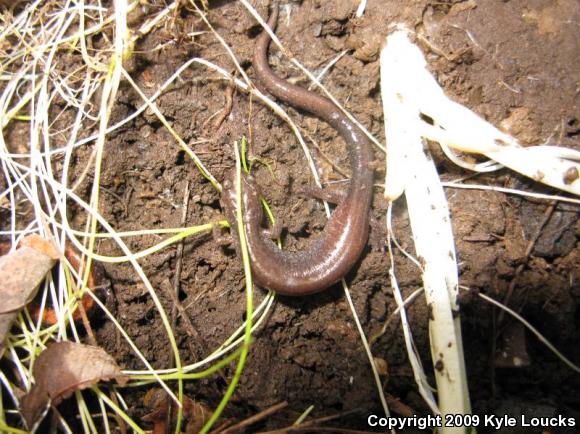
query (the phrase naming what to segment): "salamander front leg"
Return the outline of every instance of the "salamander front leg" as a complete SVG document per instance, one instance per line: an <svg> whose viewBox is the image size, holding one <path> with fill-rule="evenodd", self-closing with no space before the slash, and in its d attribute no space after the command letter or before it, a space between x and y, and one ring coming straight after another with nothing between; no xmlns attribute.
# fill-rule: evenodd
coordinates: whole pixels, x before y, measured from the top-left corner
<svg viewBox="0 0 580 434"><path fill-rule="evenodd" d="M321 200L326 201L332 204L336 205L340 203L346 198L347 194L346 190L330 189L323 189L318 187L308 186L298 187L295 191L297 195L304 196L314 198Z"/></svg>

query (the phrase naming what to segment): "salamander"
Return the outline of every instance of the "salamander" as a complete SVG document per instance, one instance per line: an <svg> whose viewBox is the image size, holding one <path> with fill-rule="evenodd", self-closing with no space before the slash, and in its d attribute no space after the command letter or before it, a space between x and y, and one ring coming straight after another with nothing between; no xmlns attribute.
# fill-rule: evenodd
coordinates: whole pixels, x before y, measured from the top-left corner
<svg viewBox="0 0 580 434"><path fill-rule="evenodd" d="M330 100L286 81L274 74L268 63L268 52L270 37L266 31L257 37L253 66L258 84L275 97L322 119L335 129L345 140L348 150L352 174L347 192L332 213L322 232L310 244L306 249L294 252L282 250L267 236L262 226L264 216L259 197L259 189L252 175L242 174L242 200L246 233L253 278L258 285L287 296L304 296L322 291L340 280L356 263L367 242L369 231L369 213L371 205L373 184L373 173L369 166L372 156L370 142L361 130ZM231 224L238 243L236 228L236 194L234 178L230 177L223 183L222 204L228 220ZM275 29L279 9L276 4L268 21L269 27Z"/></svg>

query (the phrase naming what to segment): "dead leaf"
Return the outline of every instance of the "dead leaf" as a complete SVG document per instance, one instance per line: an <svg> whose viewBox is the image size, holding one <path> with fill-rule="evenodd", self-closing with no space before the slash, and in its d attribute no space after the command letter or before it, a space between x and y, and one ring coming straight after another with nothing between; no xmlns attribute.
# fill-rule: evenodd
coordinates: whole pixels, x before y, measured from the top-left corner
<svg viewBox="0 0 580 434"><path fill-rule="evenodd" d="M2 299L2 303L0 307L0 313L4 313L16 311L20 309L24 306L33 298L40 284L54 265L55 261L53 258L29 246L24 246L7 255L0 257L0 299Z"/></svg>
<svg viewBox="0 0 580 434"><path fill-rule="evenodd" d="M0 307L0 358L4 352L4 341L19 310L34 298L40 284L55 263L58 253L52 244L35 234L24 239L21 247L11 253L0 257L0 298L1 302ZM8 243L2 243L5 248Z"/></svg>
<svg viewBox="0 0 580 434"><path fill-rule="evenodd" d="M35 383L30 392L22 398L20 409L29 429L33 429L42 419L51 405L55 406L68 397L77 390L82 390L102 381L114 379L122 386L129 380L122 372L112 357L101 348L70 342L58 342L50 344L39 356L34 366L33 373Z"/></svg>
<svg viewBox="0 0 580 434"><path fill-rule="evenodd" d="M16 317L18 313L16 312L9 312L4 314L0 314L0 358L2 358L5 349L4 346L4 341L5 337L11 329L12 324Z"/></svg>
<svg viewBox="0 0 580 434"><path fill-rule="evenodd" d="M163 434L168 432L168 422L175 423L176 419L176 408L173 404L171 407L172 412L171 419L167 418L170 405L170 399L166 391L162 389L150 389L146 394L143 400L144 405L152 411L143 416L142 420L153 424L152 434ZM183 396L183 415L187 420L185 434L194 434L199 432L205 423L212 416L212 410L205 404L201 402L193 400L187 396Z"/></svg>
<svg viewBox="0 0 580 434"><path fill-rule="evenodd" d="M40 236L36 234L31 235L27 236L19 242L18 248L27 246L32 248L55 260L59 260L60 256L59 252L56 248L53 243Z"/></svg>

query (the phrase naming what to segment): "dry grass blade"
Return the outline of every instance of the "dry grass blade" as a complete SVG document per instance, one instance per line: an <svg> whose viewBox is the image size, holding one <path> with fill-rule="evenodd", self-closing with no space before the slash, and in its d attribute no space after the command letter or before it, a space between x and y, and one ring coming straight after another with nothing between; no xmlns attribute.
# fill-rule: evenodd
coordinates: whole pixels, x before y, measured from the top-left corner
<svg viewBox="0 0 580 434"><path fill-rule="evenodd" d="M257 434L283 434L295 432L335 432L357 434L367 434L370 432L330 427L324 427L320 424L341 418L355 413L362 412L361 408L352 410L343 412L302 422L300 424L296 424L283 428L271 431L260 432Z"/></svg>
<svg viewBox="0 0 580 434"><path fill-rule="evenodd" d="M210 433L212 434L235 434L239 433L244 432L245 429L261 420L272 415L288 406L288 402L285 401L274 405L244 420L234 425L228 427L224 429L218 429Z"/></svg>

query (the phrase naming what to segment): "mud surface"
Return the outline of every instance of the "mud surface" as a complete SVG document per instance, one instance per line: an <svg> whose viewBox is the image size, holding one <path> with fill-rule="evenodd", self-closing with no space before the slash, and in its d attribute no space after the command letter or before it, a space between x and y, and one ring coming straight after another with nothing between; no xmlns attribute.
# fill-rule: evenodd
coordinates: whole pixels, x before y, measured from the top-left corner
<svg viewBox="0 0 580 434"><path fill-rule="evenodd" d="M548 143L577 148L580 129L578 54L578 3L574 1L369 1L364 18L354 18L357 2L345 0L306 1L284 5L277 35L300 62L316 73L343 50L350 49L324 76L325 87L379 139L384 140L377 53L391 25L400 21L424 36L421 45L430 69L451 97L528 144ZM473 408L476 413L541 413L580 416L580 377L561 363L547 348L477 296L478 291L508 303L576 363L580 363L580 266L578 208L543 201L515 198L497 192L448 189L448 194L460 267L460 284L472 290L462 300L462 322L466 361ZM240 420L285 399L290 406L249 431L286 426L312 404L314 418L346 411L354 411L333 424L367 430L366 415L382 412L374 380L340 284L320 294L298 299L279 297L269 318L257 334L239 386L224 415ZM257 160L254 169L270 205L285 227L285 249L302 249L325 225L322 203L292 194L296 187L313 184L301 148L288 126L268 109L239 90L233 93L231 112L218 127L215 122L226 103L229 84L195 63L157 101L160 110L218 180L234 165L233 144L245 135L250 140L249 155ZM109 136L103 168L101 212L118 231L181 227L185 189L189 188L186 226L222 220L218 191L206 180L151 112ZM179 299L192 326L178 317L175 332L184 362L192 363L218 346L244 319L246 298L242 265L232 249L222 246L211 233L184 240ZM425 414L429 411L417 393L402 336L388 275L389 260L382 248L386 239L383 189L376 187L372 213L379 223L363 256L346 279L365 334L375 336L390 317L392 321L372 346L374 356L385 362L384 389L391 401L401 401L394 411ZM170 27L156 30L138 43L131 65L131 76L150 94L190 57L204 57L233 72L234 66L211 32L187 36L207 29L196 14L183 7ZM171 349L153 302L129 265L107 265L105 269L114 291L118 320L155 368L172 365ZM248 74L253 77L251 61L259 25L239 2L212 1L207 17L231 48ZM179 258L173 246L139 261L168 313L175 304L170 296ZM317 119L289 108L288 112L306 135L313 137L326 157L349 173L345 144L330 127ZM186 395L216 407L234 370L230 367L211 379L187 383ZM429 312L421 296L407 310L423 365L432 366L428 343ZM126 343L105 322L98 331L97 339L125 369L144 368ZM474 182L551 192L506 170L474 178ZM398 252L395 258L400 287L406 297L421 285L420 272ZM528 366L512 367L500 357L508 333L527 348ZM124 83L112 121L124 118L142 104L142 99ZM308 81L275 49L269 60L278 74L308 87ZM403 246L412 249L408 218L402 202L395 205L395 232ZM317 150L313 151L325 183L345 179ZM449 180L468 175L434 151L442 178ZM137 416L147 412L142 403L145 388L123 393ZM138 252L159 241L158 237L127 238L131 251ZM384 177L384 153L375 149L377 185ZM122 255L113 242L100 241L98 254ZM80 149L74 180L83 171L90 149ZM540 236L528 257L525 249L540 230ZM267 2L255 4L262 16L267 16ZM256 305L266 294L257 289Z"/></svg>

